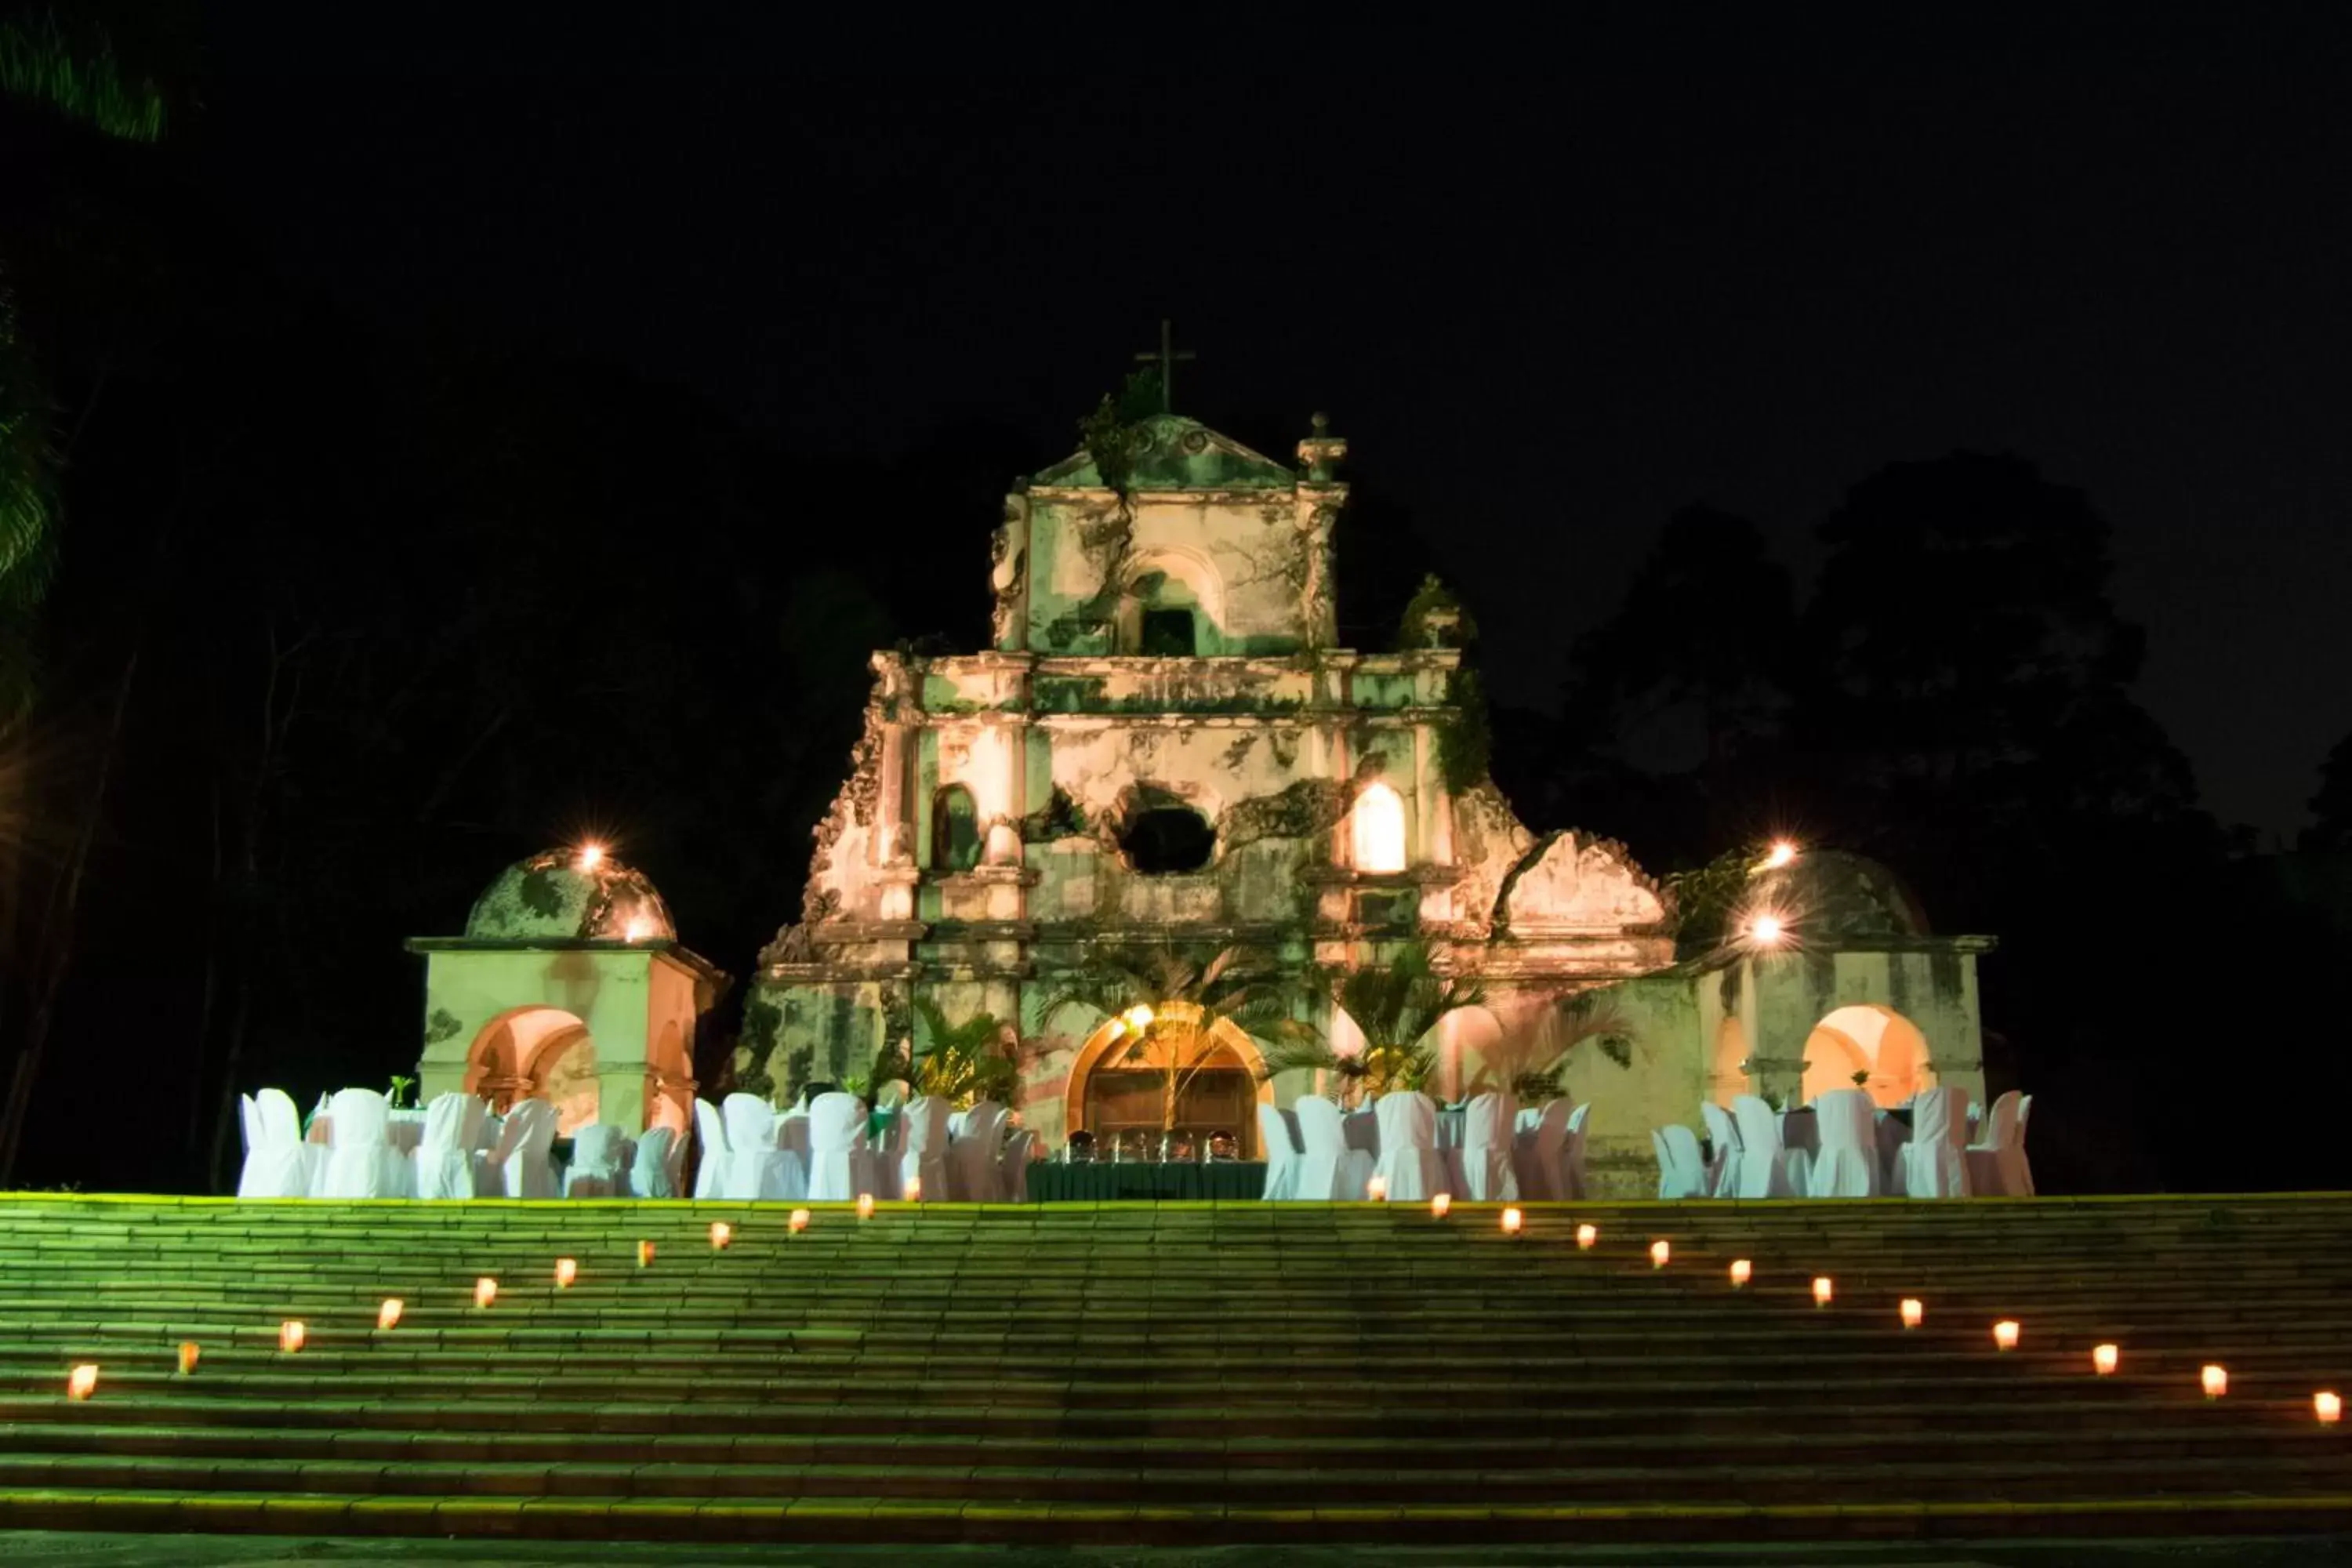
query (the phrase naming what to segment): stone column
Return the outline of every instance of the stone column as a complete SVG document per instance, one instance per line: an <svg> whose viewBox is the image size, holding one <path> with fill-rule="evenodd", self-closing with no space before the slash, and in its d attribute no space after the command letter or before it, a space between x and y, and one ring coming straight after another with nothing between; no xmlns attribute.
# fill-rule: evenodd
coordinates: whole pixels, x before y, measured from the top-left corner
<svg viewBox="0 0 2352 1568"><path fill-rule="evenodd" d="M1753 1092L1769 1099L1776 1097L1784 1108L1794 1107L1801 1099L1806 1062L1802 1058L1768 1057L1751 1054L1748 1058L1750 1085Z"/></svg>

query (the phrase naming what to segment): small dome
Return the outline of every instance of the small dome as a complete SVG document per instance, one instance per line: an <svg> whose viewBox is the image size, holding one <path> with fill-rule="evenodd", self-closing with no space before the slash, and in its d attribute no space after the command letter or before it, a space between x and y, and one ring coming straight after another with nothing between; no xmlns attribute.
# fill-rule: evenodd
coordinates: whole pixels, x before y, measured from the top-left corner
<svg viewBox="0 0 2352 1568"><path fill-rule="evenodd" d="M1755 882L1762 902L1788 912L1801 935L1838 939L1882 937L1916 938L1930 934L1925 914L1916 899L1891 870L1874 860L1844 851L1807 848L1785 868L1759 874Z"/></svg>
<svg viewBox="0 0 2352 1568"><path fill-rule="evenodd" d="M467 921L467 938L498 940L621 941L676 940L676 930L664 900L646 877L596 848L550 849L508 868L478 900Z"/></svg>

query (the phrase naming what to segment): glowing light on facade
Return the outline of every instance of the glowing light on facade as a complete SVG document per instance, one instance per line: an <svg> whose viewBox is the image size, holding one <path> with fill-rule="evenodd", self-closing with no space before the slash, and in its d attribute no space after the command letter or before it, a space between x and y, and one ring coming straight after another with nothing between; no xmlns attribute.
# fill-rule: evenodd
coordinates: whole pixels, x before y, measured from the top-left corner
<svg viewBox="0 0 2352 1568"><path fill-rule="evenodd" d="M1402 872L1407 868L1406 829L1402 802L1394 788L1376 781L1359 794L1351 812L1352 855L1355 870L1365 873L1390 874Z"/></svg>
<svg viewBox="0 0 2352 1568"><path fill-rule="evenodd" d="M601 844L591 842L583 845L579 849L575 864L578 870L583 873L594 872L604 861L606 852Z"/></svg>
<svg viewBox="0 0 2352 1568"><path fill-rule="evenodd" d="M1785 923L1779 915L1765 913L1752 917L1748 926L1748 936L1752 944L1761 947L1775 946L1783 941L1786 933Z"/></svg>
<svg viewBox="0 0 2352 1568"><path fill-rule="evenodd" d="M1763 863L1763 868L1769 870L1782 868L1792 863L1798 857L1798 847L1791 841L1781 839L1773 842Z"/></svg>

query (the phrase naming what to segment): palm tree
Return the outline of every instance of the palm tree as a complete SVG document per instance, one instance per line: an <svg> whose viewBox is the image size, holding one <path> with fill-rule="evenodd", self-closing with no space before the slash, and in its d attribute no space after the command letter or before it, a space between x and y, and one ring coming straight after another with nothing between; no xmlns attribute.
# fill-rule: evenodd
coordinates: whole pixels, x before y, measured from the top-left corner
<svg viewBox="0 0 2352 1568"><path fill-rule="evenodd" d="M913 1095L935 1097L963 1107L982 1098L1009 1104L1018 1089L1024 1047L1013 1027L986 1011L977 1013L961 1024L950 1024L943 1009L930 997L916 997L912 1006L920 1018L929 1045L918 1054L909 1040L884 1047L877 1056L862 1089L870 1098L892 1082L905 1082Z"/></svg>
<svg viewBox="0 0 2352 1568"><path fill-rule="evenodd" d="M1609 1050L1612 1041L1622 1044L1629 1026L1623 1016L1612 1005L1597 1005L1592 994L1583 993L1562 1000L1536 1029L1500 1039L1484 1052L1480 1068L1465 1089L1465 1094L1507 1090L1521 1103L1534 1103L1559 1097L1564 1092L1561 1079L1572 1052L1585 1042L1598 1040Z"/></svg>
<svg viewBox="0 0 2352 1568"><path fill-rule="evenodd" d="M1362 1037L1361 1048L1343 1051L1328 1037L1297 1038L1267 1052L1261 1072L1266 1077L1298 1068L1312 1068L1338 1075L1345 1101L1397 1089L1420 1089L1436 1069L1436 1052L1424 1041L1445 1016L1483 1003L1484 992L1475 982L1436 974L1425 946L1418 943L1401 948L1387 965L1357 970L1338 977L1334 991L1335 1013L1344 1015Z"/></svg>
<svg viewBox="0 0 2352 1568"><path fill-rule="evenodd" d="M1265 954L1242 946L1227 946L1203 961L1172 946L1107 950L1067 978L1044 1008L1047 1022L1066 1006L1082 1006L1110 1017L1115 1037L1126 1039L1117 1062L1152 1066L1162 1074L1162 1131L1173 1131L1183 1093L1223 1048L1215 1035L1227 1023L1245 1033L1283 1037L1300 1027L1291 1016L1295 990Z"/></svg>

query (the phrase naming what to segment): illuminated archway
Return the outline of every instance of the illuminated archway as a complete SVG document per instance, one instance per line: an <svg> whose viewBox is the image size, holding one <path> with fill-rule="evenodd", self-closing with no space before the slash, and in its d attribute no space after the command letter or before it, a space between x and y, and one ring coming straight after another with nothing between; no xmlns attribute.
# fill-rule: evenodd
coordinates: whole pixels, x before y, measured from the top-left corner
<svg viewBox="0 0 2352 1568"><path fill-rule="evenodd" d="M1088 1117L1089 1085L1100 1072L1149 1070L1166 1062L1159 1053L1130 1061L1126 1054L1131 1040L1117 1018L1105 1018L1090 1034L1073 1059L1064 1091L1065 1128L1069 1131L1104 1131L1091 1125ZM1212 1052L1203 1072L1237 1072L1247 1075L1250 1103L1274 1104L1274 1085L1263 1076L1264 1059L1251 1037L1228 1020L1221 1019L1211 1032ZM1234 1128L1244 1158L1261 1158L1254 1110L1236 1117ZM1178 1002L1161 1005L1156 1009L1161 1016L1186 1021L1197 1019L1200 1009L1192 1004Z"/></svg>
<svg viewBox="0 0 2352 1568"><path fill-rule="evenodd" d="M1876 1005L1852 1005L1835 1009L1817 1022L1805 1042L1802 1093L1808 1102L1827 1090L1863 1087L1881 1107L1898 1104L1933 1083L1925 1038L1916 1025L1893 1009ZM1863 1084L1854 1083L1855 1074L1865 1075Z"/></svg>
<svg viewBox="0 0 2352 1568"><path fill-rule="evenodd" d="M1356 871L1380 874L1402 872L1407 867L1406 823L1402 800L1395 790L1384 783L1372 782L1358 794L1351 811L1352 859Z"/></svg>
<svg viewBox="0 0 2352 1568"><path fill-rule="evenodd" d="M468 1052L462 1092L487 1098L500 1114L522 1099L547 1098L558 1106L558 1135L565 1136L598 1120L600 1093L594 1043L583 1019L559 1008L539 1006L513 1009L494 1019L480 1031Z"/></svg>

